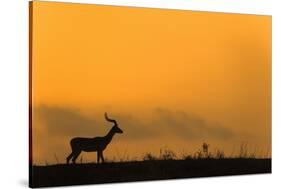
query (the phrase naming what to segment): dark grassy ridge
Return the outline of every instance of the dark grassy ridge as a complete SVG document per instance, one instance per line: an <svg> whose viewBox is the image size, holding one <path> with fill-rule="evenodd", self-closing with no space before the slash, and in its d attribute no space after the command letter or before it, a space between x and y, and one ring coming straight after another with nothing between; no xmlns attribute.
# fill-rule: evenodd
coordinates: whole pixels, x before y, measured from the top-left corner
<svg viewBox="0 0 281 189"><path fill-rule="evenodd" d="M32 166L32 177L30 184L31 187L40 187L55 186L89 184L138 181L168 179L185 178L204 177L230 175L250 174L267 173L271 173L271 159L199 159L177 160L134 161L130 162L123 162L99 164L92 163L90 164L85 164L67 165L63 164L44 166Z"/></svg>

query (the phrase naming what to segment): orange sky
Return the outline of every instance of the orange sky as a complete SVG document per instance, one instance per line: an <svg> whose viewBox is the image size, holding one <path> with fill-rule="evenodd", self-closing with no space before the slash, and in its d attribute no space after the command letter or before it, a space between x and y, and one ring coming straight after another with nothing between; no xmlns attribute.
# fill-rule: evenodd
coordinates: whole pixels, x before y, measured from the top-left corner
<svg viewBox="0 0 281 189"><path fill-rule="evenodd" d="M54 153L62 163L70 151L69 140L76 136L92 137L106 134L111 124L105 123L103 115L105 111L119 122L120 128L124 129L124 134L114 137L112 145L109 145L105 152L106 158L141 157L146 151L158 154L160 148L170 148L178 154L195 152L204 141L211 143L211 150L219 148L230 154L238 150L241 143L245 142L258 153L263 154L270 148L271 142L271 16L245 15L142 8L46 2L35 2L33 4L33 54L32 59L33 143L33 154L35 163L55 162ZM95 154L82 154L87 161L95 161Z"/></svg>

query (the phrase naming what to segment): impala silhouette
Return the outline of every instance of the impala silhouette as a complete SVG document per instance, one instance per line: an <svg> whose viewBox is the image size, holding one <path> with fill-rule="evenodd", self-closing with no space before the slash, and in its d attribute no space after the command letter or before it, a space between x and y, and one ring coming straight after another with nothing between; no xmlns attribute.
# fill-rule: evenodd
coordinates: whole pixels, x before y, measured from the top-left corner
<svg viewBox="0 0 281 189"><path fill-rule="evenodd" d="M117 123L116 120L115 120L108 118L107 113L105 113L105 119L110 122L114 124L113 126L108 133L108 134L102 137L86 138L77 137L72 139L71 139L70 143L72 151L68 157L66 159L67 165L71 159L74 165L75 163L75 162L78 157L82 151L87 152L97 152L97 163L99 163L101 158L103 164L104 161L103 152L111 141L113 137L116 133L123 133L123 131L119 128Z"/></svg>

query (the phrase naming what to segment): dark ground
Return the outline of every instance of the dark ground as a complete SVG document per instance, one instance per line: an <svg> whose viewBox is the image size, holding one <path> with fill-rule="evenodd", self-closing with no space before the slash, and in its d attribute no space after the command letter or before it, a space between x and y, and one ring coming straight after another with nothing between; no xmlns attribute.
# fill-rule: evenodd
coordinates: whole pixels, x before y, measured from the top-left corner
<svg viewBox="0 0 281 189"><path fill-rule="evenodd" d="M84 164L68 165L64 164L44 166L33 166L31 172L33 178L30 179L30 187L64 186L65 185L95 184L102 183L125 182L151 180L186 178L203 177L218 176L248 174L271 173L271 159L191 159L187 160L164 160L123 162L99 164L92 163L90 164Z"/></svg>

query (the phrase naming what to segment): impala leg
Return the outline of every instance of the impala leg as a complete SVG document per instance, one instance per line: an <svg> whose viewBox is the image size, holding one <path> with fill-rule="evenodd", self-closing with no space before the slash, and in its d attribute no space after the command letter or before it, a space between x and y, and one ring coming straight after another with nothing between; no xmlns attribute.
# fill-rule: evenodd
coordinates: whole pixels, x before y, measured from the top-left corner
<svg viewBox="0 0 281 189"><path fill-rule="evenodd" d="M76 162L76 158L77 159L81 152L82 151L78 151L74 152L72 160L73 164L77 163Z"/></svg>
<svg viewBox="0 0 281 189"><path fill-rule="evenodd" d="M74 153L72 152L66 159L66 163L69 164L70 159L73 157Z"/></svg>
<svg viewBox="0 0 281 189"><path fill-rule="evenodd" d="M102 162L103 164L104 162L103 151L101 151L100 154Z"/></svg>
<svg viewBox="0 0 281 189"><path fill-rule="evenodd" d="M97 163L99 163L100 159L100 151L97 151Z"/></svg>

